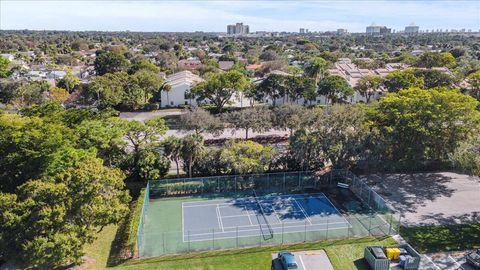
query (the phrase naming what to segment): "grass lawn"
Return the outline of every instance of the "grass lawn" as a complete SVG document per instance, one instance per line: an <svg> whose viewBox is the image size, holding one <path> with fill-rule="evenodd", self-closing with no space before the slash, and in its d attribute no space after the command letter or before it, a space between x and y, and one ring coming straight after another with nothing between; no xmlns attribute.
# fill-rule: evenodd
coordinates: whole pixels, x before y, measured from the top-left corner
<svg viewBox="0 0 480 270"><path fill-rule="evenodd" d="M450 251L480 248L480 224L467 224L463 225L435 226L426 226L409 228L401 227L401 234L405 240L406 240L418 251L424 253L428 253L442 251Z"/></svg>
<svg viewBox="0 0 480 270"><path fill-rule="evenodd" d="M114 225L110 225L106 227L97 235L97 239L91 244L85 247L85 252L89 259L86 264L83 265L79 268L82 269L97 270L106 269L108 261L117 230L118 226Z"/></svg>
<svg viewBox="0 0 480 270"><path fill-rule="evenodd" d="M115 237L116 226L109 226L101 232L98 239L91 245L86 248L87 255L96 261L79 268L82 269L94 270L107 269L115 270L132 269L144 269L148 270L159 269L186 270L204 270L226 269L271 270L271 253L281 249L296 250L305 250L324 249L327 253L335 269L340 270L365 270L369 269L362 259L364 247L368 245L392 245L396 242L390 237L377 239L373 238L366 238L350 240L325 241L313 243L307 243L278 247L267 247L244 249L225 251L216 251L159 257L140 260L132 260L125 263L112 267L107 267L107 264L112 244Z"/></svg>

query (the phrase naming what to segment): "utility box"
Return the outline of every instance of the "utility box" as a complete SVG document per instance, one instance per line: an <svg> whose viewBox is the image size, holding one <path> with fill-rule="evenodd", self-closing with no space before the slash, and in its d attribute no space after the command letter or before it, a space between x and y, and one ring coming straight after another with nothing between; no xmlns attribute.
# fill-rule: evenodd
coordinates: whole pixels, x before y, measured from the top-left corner
<svg viewBox="0 0 480 270"><path fill-rule="evenodd" d="M384 252L384 247L374 246L370 247L366 247L364 251L364 257L367 261L370 266L373 270L389 270L390 268L390 261L386 256ZM380 255L383 254L383 256Z"/></svg>
<svg viewBox="0 0 480 270"><path fill-rule="evenodd" d="M370 266L374 270L389 270L391 266L399 266L403 269L408 270L417 270L419 269L421 257L419 253L412 248L409 244L403 244L393 247L388 247L374 246L366 247L364 251L364 257ZM390 260L387 256L387 249L390 250L392 249L397 250L401 250L401 254L397 257L398 253L393 256L396 260Z"/></svg>

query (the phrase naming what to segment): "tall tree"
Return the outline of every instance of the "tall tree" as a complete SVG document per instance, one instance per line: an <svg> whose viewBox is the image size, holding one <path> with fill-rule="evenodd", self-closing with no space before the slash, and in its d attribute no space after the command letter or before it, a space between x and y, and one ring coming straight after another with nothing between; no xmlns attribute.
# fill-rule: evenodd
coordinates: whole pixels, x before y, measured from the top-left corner
<svg viewBox="0 0 480 270"><path fill-rule="evenodd" d="M469 92L470 90L471 95L475 97L479 100L480 100L480 70L476 72L471 74L467 77L467 80L470 85Z"/></svg>
<svg viewBox="0 0 480 270"><path fill-rule="evenodd" d="M229 141L221 153L222 158L226 161L226 166L230 171L230 173L239 174L260 173L268 170L271 162L275 153L275 149L270 146L266 146L250 141L237 142Z"/></svg>
<svg viewBox="0 0 480 270"><path fill-rule="evenodd" d="M272 127L271 114L268 108L262 107L252 107L224 114L223 119L224 117L225 121L231 124L235 130L244 129L245 131L245 138L248 139L248 135L250 130L257 132L261 132L269 130Z"/></svg>
<svg viewBox="0 0 480 270"><path fill-rule="evenodd" d="M94 64L95 69L96 73L100 76L109 73L113 73L123 71L127 71L129 64L128 60L121 54L113 52L101 52L97 54Z"/></svg>
<svg viewBox="0 0 480 270"><path fill-rule="evenodd" d="M398 70L387 75L383 83L389 92L397 92L400 90L415 87L424 88L424 83L423 78L417 78L412 70L406 70L402 71Z"/></svg>
<svg viewBox="0 0 480 270"><path fill-rule="evenodd" d="M182 139L179 138L174 136L170 136L161 142L164 149L165 155L173 161L175 162L176 168L177 177L179 177L179 161L181 157L182 151Z"/></svg>
<svg viewBox="0 0 480 270"><path fill-rule="evenodd" d="M10 76L10 70L9 66L10 62L9 60L0 56L0 78L5 78Z"/></svg>
<svg viewBox="0 0 480 270"><path fill-rule="evenodd" d="M278 128L289 130L291 137L293 133L301 127L303 123L303 120L309 112L306 108L300 105L294 104L285 104L275 109L274 114L274 123L275 127L280 127Z"/></svg>
<svg viewBox="0 0 480 270"><path fill-rule="evenodd" d="M357 83L357 85L353 88L357 91L363 96L366 98L366 102L369 103L371 99L372 96L380 89L382 81L382 77L375 75L369 75L362 77Z"/></svg>
<svg viewBox="0 0 480 270"><path fill-rule="evenodd" d="M179 129L186 131L194 131L196 134L209 133L216 135L218 135L222 132L224 127L223 123L219 117L216 117L207 111L201 108L195 107L197 108L192 108L185 111L181 114L179 124Z"/></svg>
<svg viewBox="0 0 480 270"><path fill-rule="evenodd" d="M327 105L330 100L332 104L340 102L345 102L348 97L354 94L353 90L348 83L344 78L340 76L335 75L333 76L328 76L321 80L318 87L318 91L319 95L323 95L326 97L326 101Z"/></svg>
<svg viewBox="0 0 480 270"><path fill-rule="evenodd" d="M52 159L41 178L29 181L18 187L16 194L0 193L0 245L5 255L17 259L17 262L28 268L33 267L39 269L54 269L60 266L80 263L84 245L93 241L96 232L110 224L119 222L128 211L129 194L124 189L123 175L120 170L103 167L101 160L96 158L94 151L76 150L72 148L67 148L54 154Z"/></svg>
<svg viewBox="0 0 480 270"><path fill-rule="evenodd" d="M261 100L266 97L268 97L272 100L272 104L275 108L276 104L276 100L286 95L285 76L274 74L270 74L267 78L262 81L257 87L256 91L257 99Z"/></svg>
<svg viewBox="0 0 480 270"><path fill-rule="evenodd" d="M192 88L191 93L200 102L207 100L211 101L217 108L218 112L222 112L225 105L230 102L233 95L244 90L247 86L247 81L245 75L235 70L231 70L223 73L211 73L206 76L206 80L197 84Z"/></svg>
<svg viewBox="0 0 480 270"><path fill-rule="evenodd" d="M181 154L184 164L187 168L189 178L193 176L193 172L192 168L197 161L201 154L204 150L204 141L202 136L194 133L195 134L190 134L186 136L182 139L182 143Z"/></svg>
<svg viewBox="0 0 480 270"><path fill-rule="evenodd" d="M328 65L328 62L324 59L320 57L316 57L307 62L307 63L305 67L305 74L311 78L313 78L317 84L325 75L325 72Z"/></svg>
<svg viewBox="0 0 480 270"><path fill-rule="evenodd" d="M379 136L377 143L384 146L383 150L384 158L404 165L417 166L423 161L446 161L448 154L452 152L459 143L478 131L480 120L480 114L477 110L479 102L472 97L462 94L456 90L444 89L436 89L424 90L417 88L411 88L384 96L373 108L369 115L372 128L378 130Z"/></svg>

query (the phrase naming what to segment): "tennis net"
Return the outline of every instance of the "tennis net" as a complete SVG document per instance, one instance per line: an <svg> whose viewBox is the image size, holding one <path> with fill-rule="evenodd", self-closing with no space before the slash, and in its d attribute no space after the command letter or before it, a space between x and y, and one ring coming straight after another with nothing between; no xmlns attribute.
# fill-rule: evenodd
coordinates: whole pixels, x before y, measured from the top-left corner
<svg viewBox="0 0 480 270"><path fill-rule="evenodd" d="M265 232L262 226L262 222L259 222L259 224L264 240L272 239L273 237L273 230L270 225L268 221L264 210L263 207L260 202L256 193L255 189L252 189L252 191L253 197L257 204L260 210L262 216L265 222L263 223L267 226L268 232Z"/></svg>

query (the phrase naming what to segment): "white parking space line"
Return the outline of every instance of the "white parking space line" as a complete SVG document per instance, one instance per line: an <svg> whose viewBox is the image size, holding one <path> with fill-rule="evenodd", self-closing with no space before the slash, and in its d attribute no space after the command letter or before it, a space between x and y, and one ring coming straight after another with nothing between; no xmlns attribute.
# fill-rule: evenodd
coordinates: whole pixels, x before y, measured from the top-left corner
<svg viewBox="0 0 480 270"><path fill-rule="evenodd" d="M427 260L431 262L434 267L439 270L443 270L437 266L429 256L425 255L424 256L426 259L427 257Z"/></svg>
<svg viewBox="0 0 480 270"><path fill-rule="evenodd" d="M450 255L448 255L448 258L455 262L455 263L461 270L465 270L459 262Z"/></svg>
<svg viewBox="0 0 480 270"><path fill-rule="evenodd" d="M307 270L305 266L301 255L298 255L300 262L302 266L302 269Z"/></svg>

